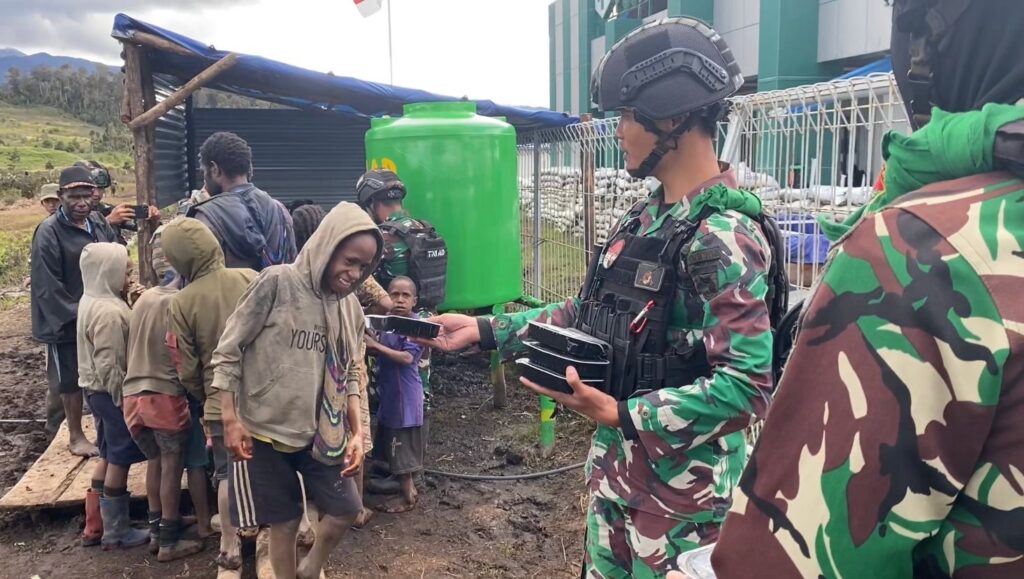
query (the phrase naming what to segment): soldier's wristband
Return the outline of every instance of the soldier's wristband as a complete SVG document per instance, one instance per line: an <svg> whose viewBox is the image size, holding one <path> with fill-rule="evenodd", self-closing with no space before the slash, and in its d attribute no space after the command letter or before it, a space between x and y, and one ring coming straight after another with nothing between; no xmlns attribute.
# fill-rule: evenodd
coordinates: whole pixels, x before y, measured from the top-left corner
<svg viewBox="0 0 1024 579"><path fill-rule="evenodd" d="M620 422L620 427L626 440L639 440L639 434L633 422L633 419L629 409L628 401L629 400L618 402L618 414Z"/></svg>
<svg viewBox="0 0 1024 579"><path fill-rule="evenodd" d="M480 336L479 348L484 351L489 351L496 350L498 347L492 326L491 325L491 317L482 316L477 318L476 317Z"/></svg>

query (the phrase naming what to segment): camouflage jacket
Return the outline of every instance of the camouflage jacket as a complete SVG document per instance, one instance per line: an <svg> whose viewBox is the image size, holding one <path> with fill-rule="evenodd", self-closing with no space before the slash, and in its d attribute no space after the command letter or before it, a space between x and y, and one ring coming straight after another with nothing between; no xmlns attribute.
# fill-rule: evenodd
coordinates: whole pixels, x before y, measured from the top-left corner
<svg viewBox="0 0 1024 579"><path fill-rule="evenodd" d="M802 328L770 413L737 491L737 496L712 559L718 578L773 577L1024 577L1024 356L1024 304L1019 297L1024 261L1024 182L1006 173L988 173L930 186L900 198L897 203L865 217L839 244L805 310Z"/></svg>
<svg viewBox="0 0 1024 579"><path fill-rule="evenodd" d="M381 262L375 276L386 289L386 285L395 277L408 275L408 246L404 240L390 231L382 231L384 238L384 251ZM392 214L385 223L408 226L417 223L403 209Z"/></svg>
<svg viewBox="0 0 1024 579"><path fill-rule="evenodd" d="M669 343L681 350L703 339L714 375L687 387L664 389L620 403L621 429L599 426L593 437L587 472L591 493L625 506L674 519L697 523L716 523L722 520L729 506L732 489L745 462L746 445L742 430L750 424L753 415L763 415L772 385L772 338L766 299L766 275L771 249L752 217L731 209L715 213L703 221L692 243L690 251L715 250L722 252L716 293L704 299L679 287L669 326ZM753 196L736 191L734 173L726 167L721 174L662 212L660 193L655 193L646 202L638 235L654 236L669 215L678 218L698 215L713 194L752 203L758 212L761 206ZM574 325L580 301L576 299L520 313L500 315L490 320L495 344L505 356L522 352L521 341L529 321L538 320L565 327ZM490 345L486 336L481 344Z"/></svg>

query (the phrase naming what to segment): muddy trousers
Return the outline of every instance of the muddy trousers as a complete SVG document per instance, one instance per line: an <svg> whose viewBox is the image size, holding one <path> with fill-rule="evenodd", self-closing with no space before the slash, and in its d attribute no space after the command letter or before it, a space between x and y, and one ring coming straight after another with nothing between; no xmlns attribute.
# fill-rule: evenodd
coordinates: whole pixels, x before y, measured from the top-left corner
<svg viewBox="0 0 1024 579"><path fill-rule="evenodd" d="M593 579L662 578L668 571L678 569L677 559L682 553L713 542L717 539L719 527L717 523L699 523L685 522L628 508L612 501L592 496L588 510L584 562L584 576Z"/></svg>

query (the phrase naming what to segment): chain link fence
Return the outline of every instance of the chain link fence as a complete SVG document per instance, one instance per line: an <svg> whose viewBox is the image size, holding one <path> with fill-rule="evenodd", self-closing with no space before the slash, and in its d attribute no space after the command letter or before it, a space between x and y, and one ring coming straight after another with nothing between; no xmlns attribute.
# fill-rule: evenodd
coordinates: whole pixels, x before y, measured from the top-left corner
<svg viewBox="0 0 1024 579"><path fill-rule="evenodd" d="M775 215L786 238L786 260L793 289L808 288L824 263L830 245L817 224L819 215L840 222L869 201L882 168L881 141L887 131L909 132L909 125L892 75L874 75L734 98L730 117L721 124L717 144L721 159L732 164L741 188L757 193L767 209ZM596 246L603 243L610 228L632 206L658 187L656 179L630 179L615 137L618 118L585 121L562 129L539 131L520 136L518 150L524 293L548 303L576 295L583 281L589 257Z"/></svg>

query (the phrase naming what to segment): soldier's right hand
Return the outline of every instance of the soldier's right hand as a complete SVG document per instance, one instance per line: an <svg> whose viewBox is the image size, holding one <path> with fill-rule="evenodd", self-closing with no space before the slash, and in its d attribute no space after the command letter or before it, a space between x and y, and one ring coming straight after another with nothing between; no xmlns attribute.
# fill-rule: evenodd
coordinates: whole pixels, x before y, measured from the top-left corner
<svg viewBox="0 0 1024 579"><path fill-rule="evenodd" d="M460 314L443 314L425 320L442 326L438 337L433 339L420 339L416 340L419 344L447 352L458 351L479 343L481 338L477 318Z"/></svg>

